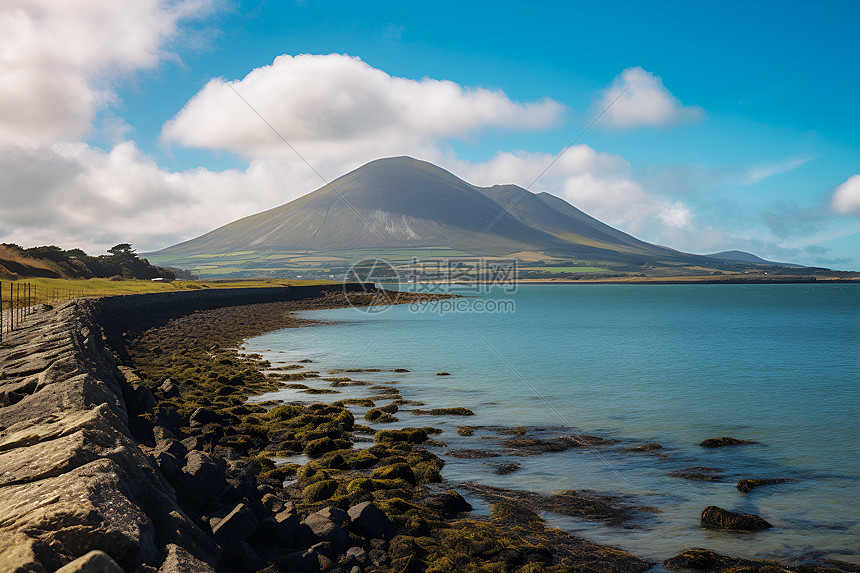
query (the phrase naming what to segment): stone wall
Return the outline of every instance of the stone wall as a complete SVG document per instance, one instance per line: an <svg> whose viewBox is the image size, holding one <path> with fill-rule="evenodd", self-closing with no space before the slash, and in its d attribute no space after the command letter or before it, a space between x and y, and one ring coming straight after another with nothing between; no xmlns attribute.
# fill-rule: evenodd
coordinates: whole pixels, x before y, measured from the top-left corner
<svg viewBox="0 0 860 573"><path fill-rule="evenodd" d="M129 430L126 400L129 385L118 368L100 327L100 317L145 313L155 309L184 313L203 308L289 300L315 296L338 285L255 289L210 289L186 292L144 294L71 301L55 309L40 310L5 338L0 348L0 572L52 572L95 549L106 552L124 571L212 571L221 550L182 510L172 487L151 456L143 452ZM365 285L350 285L350 289L361 290Z"/></svg>

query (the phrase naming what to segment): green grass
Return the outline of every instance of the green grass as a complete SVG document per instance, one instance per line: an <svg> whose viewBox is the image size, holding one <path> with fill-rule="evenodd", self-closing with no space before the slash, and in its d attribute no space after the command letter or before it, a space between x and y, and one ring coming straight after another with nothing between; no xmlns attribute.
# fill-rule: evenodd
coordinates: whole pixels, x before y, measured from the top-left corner
<svg viewBox="0 0 860 573"><path fill-rule="evenodd" d="M35 304L49 302L56 297L62 300L69 298L132 294L154 292L171 292L203 289L238 288L252 288L320 284L338 284L334 281L285 279L231 280L156 282L146 280L133 280L113 281L106 279L75 280L63 279L32 278L15 281L1 281L3 300L8 304L9 284L25 284L32 284L35 288Z"/></svg>
<svg viewBox="0 0 860 573"><path fill-rule="evenodd" d="M563 272L570 273L608 272L610 270L604 268L589 266L563 266L565 267L557 266L531 266L527 267L520 267L519 270L533 270L546 271L552 273L559 273Z"/></svg>

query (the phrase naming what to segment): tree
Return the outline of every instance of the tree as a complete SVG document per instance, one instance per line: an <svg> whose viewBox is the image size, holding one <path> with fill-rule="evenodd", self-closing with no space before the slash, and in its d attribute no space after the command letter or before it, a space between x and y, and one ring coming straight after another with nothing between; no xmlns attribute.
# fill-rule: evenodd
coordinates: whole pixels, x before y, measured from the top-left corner
<svg viewBox="0 0 860 573"><path fill-rule="evenodd" d="M127 243L121 243L107 250L107 252L111 253L113 256L122 259L131 259L136 257L136 254L131 244Z"/></svg>

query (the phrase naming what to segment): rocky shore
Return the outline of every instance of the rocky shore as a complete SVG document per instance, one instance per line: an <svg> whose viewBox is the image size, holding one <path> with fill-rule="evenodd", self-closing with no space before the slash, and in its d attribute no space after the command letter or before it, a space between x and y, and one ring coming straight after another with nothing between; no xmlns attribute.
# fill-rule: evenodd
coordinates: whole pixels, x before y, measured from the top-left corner
<svg viewBox="0 0 860 573"><path fill-rule="evenodd" d="M153 304L137 297L132 305L115 300L81 300L38 311L0 346L0 571L138 571L142 572L257 571L407 572L412 571L644 571L655 565L621 550L594 544L546 526L534 509L565 512L611 524L627 522L637 510L609 497L599 499L567 491L550 497L471 484L467 486L492 503L489 518L470 516L471 507L441 476L443 461L423 448L439 431L429 426L377 431L357 422L345 403L297 405L247 402L249 397L322 376L309 363L276 369L259 358L236 353L241 340L270 330L308 324L290 313L295 310L339 307L350 303L340 291L321 289L259 299L188 297ZM691 550L666 562L667 569L695 571L825 571L817 566L789 567L763 561L735 560L703 550ZM372 390L396 405L378 408L380 416L393 416L408 401L391 389L379 388ZM512 437L507 447L537 450L577 445ZM307 454L309 463L275 465L275 458ZM331 386L353 384L346 372L329 374Z"/></svg>

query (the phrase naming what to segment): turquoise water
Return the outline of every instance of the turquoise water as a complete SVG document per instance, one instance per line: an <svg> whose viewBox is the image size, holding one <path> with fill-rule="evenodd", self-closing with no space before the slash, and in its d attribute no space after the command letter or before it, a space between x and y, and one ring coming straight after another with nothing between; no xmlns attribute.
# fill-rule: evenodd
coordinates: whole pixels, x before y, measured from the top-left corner
<svg viewBox="0 0 860 573"><path fill-rule="evenodd" d="M860 285L830 285L521 285L514 294L499 290L465 301L459 312L440 312L440 307L395 306L377 314L348 309L300 313L303 317L336 322L321 326L273 332L246 342L246 349L283 364L310 357L314 368L409 368L410 374L364 373L349 376L375 382L396 382L405 398L424 401L431 407L467 406L476 412L469 418L417 417L401 411L399 424L380 426L431 425L445 428L439 454L455 449L496 447L497 439L458 436L456 425L538 426L566 434L582 432L621 440L620 445L598 452L577 450L526 457L473 460L448 459L443 475L454 482L467 481L545 492L571 488L624 496L661 511L635 528L618 529L546 513L547 522L596 541L621 547L644 557L663 559L694 545L738 555L795 559L811 554L858 553L860 530L858 442L860 427ZM703 531L697 525L701 511L707 504L760 515L776 526L765 532L745 535ZM668 472L695 466L718 468L725 479L715 482L694 482L666 476ZM733 487L739 478L786 477L794 481L741 494ZM704 438L726 436L756 441L754 445L712 450L697 446ZM654 442L662 444L669 459L620 452L625 447ZM521 469L505 476L496 475L488 462L520 461ZM321 398L289 390L264 397L311 402ZM376 393L366 387L350 387L330 400ZM505 312L473 312L476 301L497 303ZM470 498L479 513L487 509L478 499Z"/></svg>

